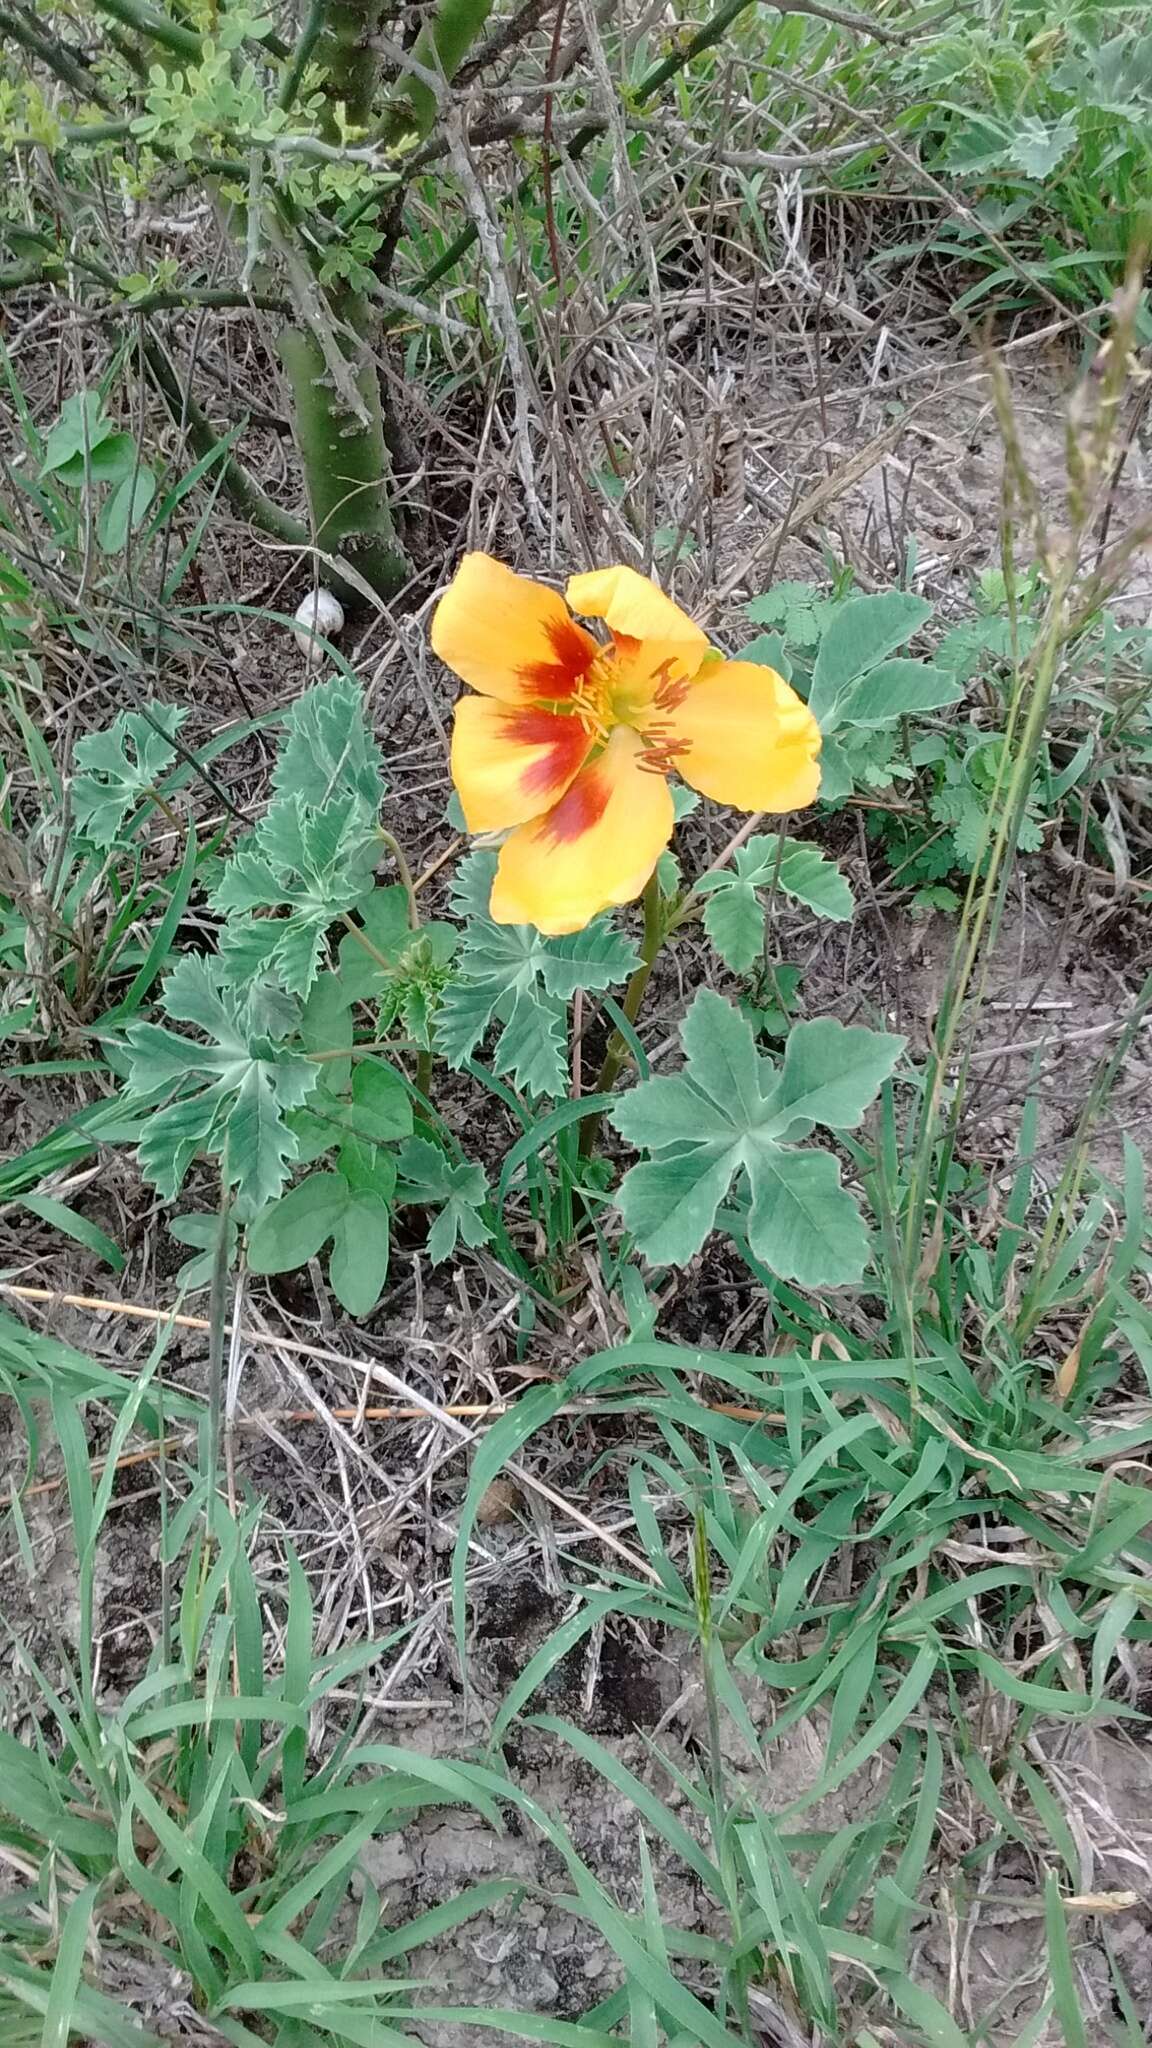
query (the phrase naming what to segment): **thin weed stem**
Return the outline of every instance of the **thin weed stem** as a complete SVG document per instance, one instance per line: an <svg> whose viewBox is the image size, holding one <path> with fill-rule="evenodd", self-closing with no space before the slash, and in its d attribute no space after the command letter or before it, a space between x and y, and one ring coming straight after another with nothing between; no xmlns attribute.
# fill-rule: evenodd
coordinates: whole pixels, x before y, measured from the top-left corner
<svg viewBox="0 0 1152 2048"><path fill-rule="evenodd" d="M390 853L396 865L400 880L406 895L409 927L414 933L421 928L421 920L415 885L410 868L403 850L395 836L383 827L377 826L378 835Z"/></svg>

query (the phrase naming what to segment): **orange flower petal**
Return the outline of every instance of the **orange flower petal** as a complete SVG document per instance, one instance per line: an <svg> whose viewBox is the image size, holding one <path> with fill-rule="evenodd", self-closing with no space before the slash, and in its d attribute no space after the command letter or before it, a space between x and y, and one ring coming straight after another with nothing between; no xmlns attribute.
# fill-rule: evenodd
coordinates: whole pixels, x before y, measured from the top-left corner
<svg viewBox="0 0 1152 2048"><path fill-rule="evenodd" d="M531 706L513 706L480 696L463 696L456 705L450 767L469 833L507 830L539 816L562 797L583 764L590 747L590 738L578 719Z"/></svg>
<svg viewBox="0 0 1152 2048"><path fill-rule="evenodd" d="M676 771L691 786L719 802L746 811L788 812L813 803L821 780L818 758L821 740L818 724L801 699L774 670L754 663L720 662L708 666L663 722L675 745L687 744L675 758Z"/></svg>
<svg viewBox="0 0 1152 2048"><path fill-rule="evenodd" d="M536 700L563 700L573 693L602 649L593 637L571 617L562 597L550 588L520 576L485 553L465 554L432 619L431 644L438 657L468 685L487 696L515 703Z"/></svg>
<svg viewBox="0 0 1152 2048"><path fill-rule="evenodd" d="M710 650L706 635L655 583L628 566L619 566L572 577L565 592L572 608L583 615L604 619L618 644L623 668L650 678L665 661L671 663L676 676L694 675Z"/></svg>
<svg viewBox="0 0 1152 2048"><path fill-rule="evenodd" d="M514 832L501 850L489 911L496 922L532 924L549 936L580 931L599 911L634 900L642 891L670 837L674 821L672 799L664 777L640 768L641 742L635 731L617 726L603 752L585 766L552 810Z"/></svg>

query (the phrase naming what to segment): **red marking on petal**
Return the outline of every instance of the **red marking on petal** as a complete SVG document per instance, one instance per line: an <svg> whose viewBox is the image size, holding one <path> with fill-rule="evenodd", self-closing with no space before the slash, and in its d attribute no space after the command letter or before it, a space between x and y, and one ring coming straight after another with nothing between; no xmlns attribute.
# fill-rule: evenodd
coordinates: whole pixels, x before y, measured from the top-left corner
<svg viewBox="0 0 1152 2048"><path fill-rule="evenodd" d="M604 815L612 793L612 779L603 757L584 769L564 795L540 823L541 835L556 843L571 843L593 829Z"/></svg>
<svg viewBox="0 0 1152 2048"><path fill-rule="evenodd" d="M571 715L558 715L530 705L522 709L509 709L504 722L509 742L529 748L548 748L547 753L524 769L519 781L525 792L534 795L545 795L564 786L577 772L588 751L589 737L580 721Z"/></svg>
<svg viewBox="0 0 1152 2048"><path fill-rule="evenodd" d="M560 699L575 693L600 651L599 645L571 618L550 621L545 633L554 654L555 660L525 664L517 668L516 673L534 695L548 699Z"/></svg>

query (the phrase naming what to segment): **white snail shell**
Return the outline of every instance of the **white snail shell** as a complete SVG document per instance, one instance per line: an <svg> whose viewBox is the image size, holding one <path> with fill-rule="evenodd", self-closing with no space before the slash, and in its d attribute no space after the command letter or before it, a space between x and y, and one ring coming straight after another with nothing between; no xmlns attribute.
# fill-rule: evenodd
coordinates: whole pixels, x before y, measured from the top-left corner
<svg viewBox="0 0 1152 2048"><path fill-rule="evenodd" d="M318 665L324 660L324 650L315 636L320 635L331 640L339 635L345 623L343 607L332 593L322 587L310 593L301 601L294 615L295 621L294 636L298 645L310 664Z"/></svg>

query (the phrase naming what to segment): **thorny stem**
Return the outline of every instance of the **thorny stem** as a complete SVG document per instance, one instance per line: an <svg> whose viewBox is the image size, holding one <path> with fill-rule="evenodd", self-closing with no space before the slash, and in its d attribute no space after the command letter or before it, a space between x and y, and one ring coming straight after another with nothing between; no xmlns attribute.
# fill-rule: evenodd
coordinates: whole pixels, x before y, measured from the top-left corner
<svg viewBox="0 0 1152 2048"><path fill-rule="evenodd" d="M199 62L203 53L202 39L199 35L177 23L154 13L147 7L134 5L134 0L99 0L99 12L110 16L127 28L158 44L173 55Z"/></svg>
<svg viewBox="0 0 1152 2048"><path fill-rule="evenodd" d="M306 69L325 26L327 11L327 0L312 0L307 18L298 37L292 56L281 83L277 104L284 112L292 109Z"/></svg>
<svg viewBox="0 0 1152 2048"><path fill-rule="evenodd" d="M680 47L649 70L633 89L635 104L641 105L697 56L722 39L729 26L752 4L752 0L727 0L725 4ZM477 240L477 224L473 221L468 223L422 276L416 289L421 296L453 269ZM603 132L602 122L594 121L581 128L566 146L565 155L577 159ZM537 173L534 168L515 188L515 199L526 201L536 188Z"/></svg>
<svg viewBox="0 0 1152 2048"><path fill-rule="evenodd" d="M61 38L42 33L38 22L28 20L17 8L0 7L0 30L44 65L83 100L109 109L112 103L104 91L99 80L90 74L86 60L81 52L72 48Z"/></svg>

